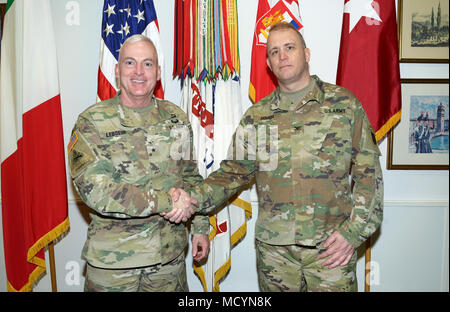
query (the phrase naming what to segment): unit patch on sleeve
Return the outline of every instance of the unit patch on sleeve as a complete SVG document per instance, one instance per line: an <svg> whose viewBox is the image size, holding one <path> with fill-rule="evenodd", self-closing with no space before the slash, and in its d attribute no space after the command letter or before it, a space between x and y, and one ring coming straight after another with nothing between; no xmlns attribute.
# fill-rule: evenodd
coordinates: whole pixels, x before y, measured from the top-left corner
<svg viewBox="0 0 450 312"><path fill-rule="evenodd" d="M70 152L78 140L78 136L76 131L73 131L73 133L70 139L69 143L67 147L67 153L71 153Z"/></svg>

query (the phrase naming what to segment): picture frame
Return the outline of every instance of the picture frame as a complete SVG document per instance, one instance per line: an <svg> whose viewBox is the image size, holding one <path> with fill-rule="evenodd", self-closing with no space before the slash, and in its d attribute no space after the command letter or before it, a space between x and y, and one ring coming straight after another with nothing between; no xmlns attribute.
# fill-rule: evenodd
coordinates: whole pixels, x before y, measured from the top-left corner
<svg viewBox="0 0 450 312"><path fill-rule="evenodd" d="M401 120L394 129L389 132L388 137L387 170L449 170L449 164L449 79L401 79L402 103L402 113Z"/></svg>
<svg viewBox="0 0 450 312"><path fill-rule="evenodd" d="M398 7L399 48L399 61L406 63L449 63L449 23L448 19L449 13L449 2L440 0L398 0Z"/></svg>
<svg viewBox="0 0 450 312"><path fill-rule="evenodd" d="M2 33L4 28L3 29L4 16L6 12L6 3L0 3L0 14L1 28L0 28L2 31L0 31L0 38L1 40Z"/></svg>

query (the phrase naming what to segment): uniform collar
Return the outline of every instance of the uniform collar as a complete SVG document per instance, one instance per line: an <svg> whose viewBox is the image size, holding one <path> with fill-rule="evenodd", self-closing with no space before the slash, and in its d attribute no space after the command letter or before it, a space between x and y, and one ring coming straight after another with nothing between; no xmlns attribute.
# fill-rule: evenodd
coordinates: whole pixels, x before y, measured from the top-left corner
<svg viewBox="0 0 450 312"><path fill-rule="evenodd" d="M151 120L144 120L137 110L125 106L121 103L120 98L121 91L119 90L116 94L113 99L113 104L116 105L119 116L120 123L126 127L136 127L143 126L146 124L150 124L157 123L160 119L158 105L156 98L153 94L151 104L149 105L154 107L150 109L150 113L149 115Z"/></svg>
<svg viewBox="0 0 450 312"><path fill-rule="evenodd" d="M325 96L323 89L323 82L315 75L310 76L315 82L312 90L308 92L298 104L295 110L297 110L307 103L311 101L315 101L321 104L323 103ZM272 94L273 98L270 102L272 103L270 108L274 111L279 110L288 111L291 103L283 98L281 95L279 85Z"/></svg>

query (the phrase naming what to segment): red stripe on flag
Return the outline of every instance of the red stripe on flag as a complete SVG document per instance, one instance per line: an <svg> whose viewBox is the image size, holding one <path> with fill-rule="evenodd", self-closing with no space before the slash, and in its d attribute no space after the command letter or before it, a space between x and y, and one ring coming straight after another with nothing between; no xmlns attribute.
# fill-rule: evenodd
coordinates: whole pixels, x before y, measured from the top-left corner
<svg viewBox="0 0 450 312"><path fill-rule="evenodd" d="M28 228L23 220L27 220L25 205L26 198L22 196L17 196L17 194L24 194L23 171L22 162L23 164L23 143L21 138L18 142L18 147L17 151L10 155L1 165L2 195L2 207L3 229L5 259L6 271L9 282L17 290L31 291L31 285L29 285L29 276L37 266L27 263L27 254L29 243L26 241L29 235L25 232Z"/></svg>
<svg viewBox="0 0 450 312"><path fill-rule="evenodd" d="M277 79L269 68L266 63L266 44L265 40L261 40L264 36L267 40L268 32L273 23L284 20L283 14L286 12L298 23L301 29L303 27L299 20L299 17L294 16L282 1L279 1L271 8L267 0L261 0L258 5L253 38L251 66L249 93L250 98L254 104L275 90L278 85ZM297 4L297 0L293 0L291 3L295 1Z"/></svg>
<svg viewBox="0 0 450 312"><path fill-rule="evenodd" d="M112 98L117 92L104 75L102 71L101 72L101 68L99 65L98 74L98 81L97 94L101 102L102 101Z"/></svg>
<svg viewBox="0 0 450 312"><path fill-rule="evenodd" d="M230 44L231 44L229 32L228 19L227 1L223 1L222 4L222 16L223 26L224 44L223 55L226 55L225 59L230 71L234 70L233 69L233 65L231 53L231 49Z"/></svg>
<svg viewBox="0 0 450 312"><path fill-rule="evenodd" d="M190 34L191 36L190 29L191 25L190 20L190 15L191 7L190 0L185 0L182 2L183 10L183 31L184 35L183 40L183 56L182 63L181 65L184 73L184 77L185 77L187 73L187 69L189 68L189 64L191 52L190 50L191 48L191 41Z"/></svg>
<svg viewBox="0 0 450 312"><path fill-rule="evenodd" d="M23 136L18 142L18 149L1 164L3 225L6 269L10 290L30 291L33 283L41 273L45 271L44 247L58 236L68 229L69 225L67 211L67 192L63 135L61 115L60 96L58 95L29 111L23 115Z"/></svg>
<svg viewBox="0 0 450 312"><path fill-rule="evenodd" d="M155 97L159 98L160 99L164 99L164 92L161 81L159 81L161 80L157 81L154 92Z"/></svg>

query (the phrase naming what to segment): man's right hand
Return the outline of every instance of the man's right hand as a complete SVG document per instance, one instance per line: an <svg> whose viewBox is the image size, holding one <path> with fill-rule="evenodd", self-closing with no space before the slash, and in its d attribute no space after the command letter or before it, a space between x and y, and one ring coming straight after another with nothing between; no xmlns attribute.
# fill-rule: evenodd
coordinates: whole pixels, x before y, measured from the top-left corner
<svg viewBox="0 0 450 312"><path fill-rule="evenodd" d="M190 198L187 192L182 189L171 188L168 193L171 196L172 200L173 209L168 213L160 213L164 218L172 222L176 223L180 223L181 221L186 222L191 216L196 211L192 208L192 204L198 206L198 202L194 199Z"/></svg>

